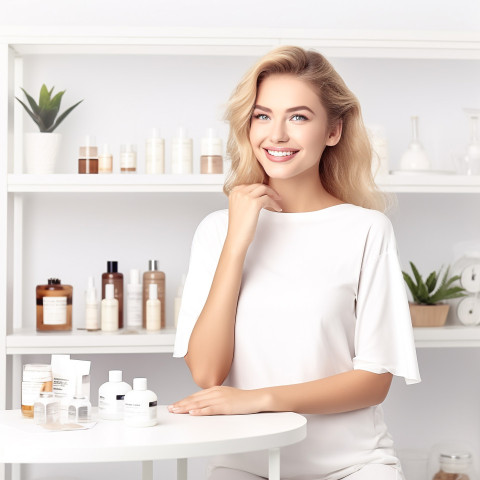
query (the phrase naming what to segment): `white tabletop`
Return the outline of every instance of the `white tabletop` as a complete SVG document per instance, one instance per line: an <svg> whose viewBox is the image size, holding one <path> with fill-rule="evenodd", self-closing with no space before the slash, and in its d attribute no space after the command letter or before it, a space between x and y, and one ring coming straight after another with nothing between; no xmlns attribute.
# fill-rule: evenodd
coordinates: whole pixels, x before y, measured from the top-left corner
<svg viewBox="0 0 480 480"><path fill-rule="evenodd" d="M20 410L0 411L0 463L61 463L139 461L167 459L176 459L274 449L301 441L306 437L306 420L303 416L293 413L267 413L248 415L197 417L169 413L164 405L158 408L158 423L155 427L141 428L128 427L123 421L112 421L100 420L92 429L72 431L50 431L33 424L33 420L22 417Z"/></svg>

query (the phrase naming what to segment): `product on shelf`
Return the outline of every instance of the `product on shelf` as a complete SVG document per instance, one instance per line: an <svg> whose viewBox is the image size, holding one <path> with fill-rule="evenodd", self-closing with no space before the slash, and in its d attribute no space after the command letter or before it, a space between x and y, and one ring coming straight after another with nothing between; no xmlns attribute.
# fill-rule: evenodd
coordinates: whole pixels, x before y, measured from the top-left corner
<svg viewBox="0 0 480 480"><path fill-rule="evenodd" d="M222 141L221 139L216 136L214 129L210 128L207 133L207 137L201 139L200 174L219 174L223 173Z"/></svg>
<svg viewBox="0 0 480 480"><path fill-rule="evenodd" d="M118 321L119 315L119 311L118 300L114 296L114 284L106 284L105 287L105 297L101 303L101 327L102 331L117 331L119 327Z"/></svg>
<svg viewBox="0 0 480 480"><path fill-rule="evenodd" d="M143 309L142 322L142 326L146 329L146 306L149 295L149 286L156 283L157 287L158 297L160 301L161 313L161 328L165 328L165 273L158 270L158 260L149 260L149 270L143 273L143 300L142 305Z"/></svg>
<svg viewBox="0 0 480 480"><path fill-rule="evenodd" d="M39 398L35 401L34 406L34 423L38 425L53 424L59 422L60 414L60 404L58 399L54 396L53 392L40 392Z"/></svg>
<svg viewBox="0 0 480 480"><path fill-rule="evenodd" d="M96 143L95 138L88 135L86 137L84 146L80 146L79 150L78 171L79 174L98 174L99 171L98 148L95 144Z"/></svg>
<svg viewBox="0 0 480 480"><path fill-rule="evenodd" d="M127 286L127 297L126 301L127 305L126 309L127 313L127 326L130 328L142 328L142 285L140 282L140 271L137 269L130 269L130 282Z"/></svg>
<svg viewBox="0 0 480 480"><path fill-rule="evenodd" d="M125 395L133 388L127 383L122 380L122 370L109 370L109 381L101 385L99 389L98 396L99 415L101 419L114 420L122 420L124 417L124 411Z"/></svg>
<svg viewBox="0 0 480 480"><path fill-rule="evenodd" d="M146 139L145 152L145 172L148 174L161 174L165 173L165 140L162 138L158 129L154 128L152 130L150 138Z"/></svg>
<svg viewBox="0 0 480 480"><path fill-rule="evenodd" d="M149 295L148 299L146 303L146 329L150 331L161 330L161 303L158 297L158 288L157 284L149 284Z"/></svg>
<svg viewBox="0 0 480 480"><path fill-rule="evenodd" d="M110 173L114 172L113 171L113 157L109 149L108 144L103 144L101 152L98 158L98 174Z"/></svg>
<svg viewBox="0 0 480 480"><path fill-rule="evenodd" d="M123 274L118 272L118 261L107 261L107 272L102 274L102 299L106 299L105 286L108 284L114 284L114 296L118 301L118 324L117 328L123 328L123 303L124 281Z"/></svg>
<svg viewBox="0 0 480 480"><path fill-rule="evenodd" d="M120 173L135 173L137 169L137 150L136 145L129 143L121 145L120 156Z"/></svg>
<svg viewBox="0 0 480 480"><path fill-rule="evenodd" d="M62 285L60 279L54 278L49 278L47 285L38 285L36 288L36 303L37 319L36 328L40 331L67 331L72 330L72 300L73 288L69 285Z"/></svg>
<svg viewBox="0 0 480 480"><path fill-rule="evenodd" d="M147 389L147 378L134 378L133 383L133 390L129 391L125 396L124 415L125 423L130 426L139 427L147 427L156 425L157 421L157 397L155 393Z"/></svg>
<svg viewBox="0 0 480 480"><path fill-rule="evenodd" d="M178 127L176 136L172 140L171 150L172 152L172 164L171 168L173 174L189 174L193 173L193 142L191 138L188 138L186 130L182 127Z"/></svg>
<svg viewBox="0 0 480 480"><path fill-rule="evenodd" d="M87 289L85 295L85 326L86 330L94 331L99 329L99 305L96 288L95 289L94 277L88 277Z"/></svg>

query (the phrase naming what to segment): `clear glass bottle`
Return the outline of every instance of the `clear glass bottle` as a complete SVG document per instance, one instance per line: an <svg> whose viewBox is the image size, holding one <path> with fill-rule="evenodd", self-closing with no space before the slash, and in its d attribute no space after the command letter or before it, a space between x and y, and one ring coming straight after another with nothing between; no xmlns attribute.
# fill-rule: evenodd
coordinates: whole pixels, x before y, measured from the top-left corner
<svg viewBox="0 0 480 480"><path fill-rule="evenodd" d="M439 465L437 473L434 475L433 480L474 480L475 477L472 466L472 454L466 451L450 451L446 452L440 453L438 461L439 461Z"/></svg>
<svg viewBox="0 0 480 480"><path fill-rule="evenodd" d="M419 120L418 116L411 116L412 135L412 139L408 148L401 158L401 170L426 170L430 169L430 162L424 149L419 140L419 128L418 124Z"/></svg>
<svg viewBox="0 0 480 480"><path fill-rule="evenodd" d="M69 285L62 285L60 279L54 278L49 278L47 285L38 285L36 288L36 302L37 322L36 327L38 331L68 331L72 330L72 301L73 287Z"/></svg>
<svg viewBox="0 0 480 480"><path fill-rule="evenodd" d="M68 409L68 421L75 423L86 423L91 421L91 404L87 397L83 394L82 377L81 375L77 375L76 392L69 404Z"/></svg>
<svg viewBox="0 0 480 480"><path fill-rule="evenodd" d="M41 425L58 423L60 418L60 407L58 399L54 396L53 392L41 392L39 397L34 404L34 424Z"/></svg>
<svg viewBox="0 0 480 480"><path fill-rule="evenodd" d="M23 367L22 383L21 388L21 411L23 416L33 418L34 414L34 406L35 402L39 397L41 392L52 392L53 379L52 378L52 369L51 365L43 364L25 364Z"/></svg>

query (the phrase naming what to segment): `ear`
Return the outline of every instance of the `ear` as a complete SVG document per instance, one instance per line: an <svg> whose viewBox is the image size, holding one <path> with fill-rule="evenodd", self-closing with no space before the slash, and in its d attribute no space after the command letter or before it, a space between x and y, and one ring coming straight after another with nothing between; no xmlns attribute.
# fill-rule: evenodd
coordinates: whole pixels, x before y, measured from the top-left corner
<svg viewBox="0 0 480 480"><path fill-rule="evenodd" d="M341 137L343 124L342 120L338 120L329 132L326 143L327 146L334 146L339 142Z"/></svg>

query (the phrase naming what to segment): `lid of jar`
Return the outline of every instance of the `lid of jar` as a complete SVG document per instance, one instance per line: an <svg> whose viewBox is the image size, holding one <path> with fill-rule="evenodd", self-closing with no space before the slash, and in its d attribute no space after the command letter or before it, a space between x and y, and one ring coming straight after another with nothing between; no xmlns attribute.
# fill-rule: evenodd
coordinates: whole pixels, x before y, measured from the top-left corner
<svg viewBox="0 0 480 480"><path fill-rule="evenodd" d="M61 280L57 278L49 278L48 281L48 285L59 285L61 284Z"/></svg>
<svg viewBox="0 0 480 480"><path fill-rule="evenodd" d="M440 453L440 465L442 470L446 473L463 473L467 472L468 468L472 462L472 456L470 452L464 451L455 451L453 452L445 453Z"/></svg>
<svg viewBox="0 0 480 480"><path fill-rule="evenodd" d="M209 128L207 132L207 136L201 139L201 156L222 156L222 139L217 137L214 129Z"/></svg>

